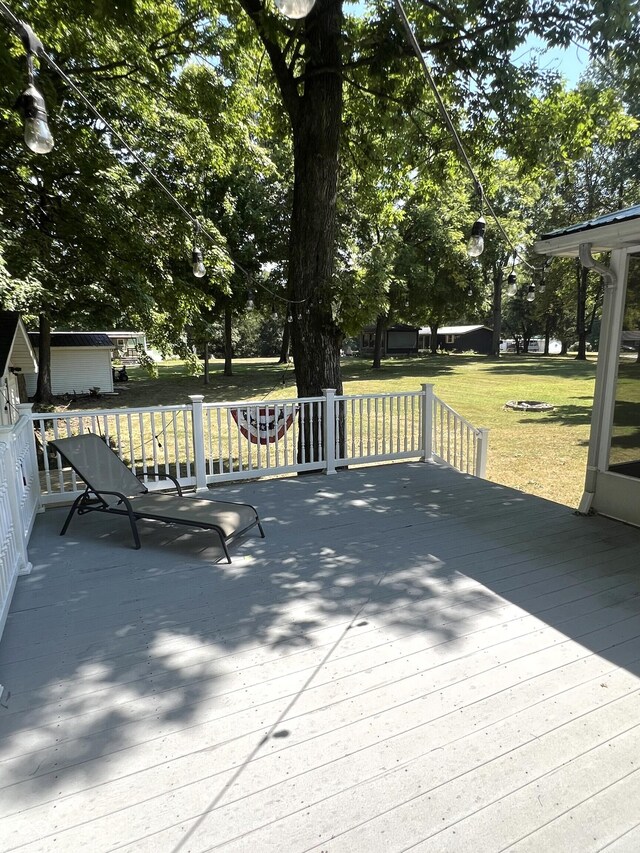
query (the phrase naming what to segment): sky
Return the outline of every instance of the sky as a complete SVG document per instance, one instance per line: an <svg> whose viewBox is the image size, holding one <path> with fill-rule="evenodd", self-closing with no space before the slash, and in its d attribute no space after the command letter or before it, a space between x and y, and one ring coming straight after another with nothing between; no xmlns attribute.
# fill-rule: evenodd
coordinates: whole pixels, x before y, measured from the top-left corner
<svg viewBox="0 0 640 853"><path fill-rule="evenodd" d="M544 42L534 37L530 37L525 44L514 53L514 62L524 62L530 59L533 51L544 51L538 54L538 63L541 68L558 71L563 76L570 87L576 86L581 74L588 68L588 50L580 45L573 45L565 50L559 48L545 49Z"/></svg>

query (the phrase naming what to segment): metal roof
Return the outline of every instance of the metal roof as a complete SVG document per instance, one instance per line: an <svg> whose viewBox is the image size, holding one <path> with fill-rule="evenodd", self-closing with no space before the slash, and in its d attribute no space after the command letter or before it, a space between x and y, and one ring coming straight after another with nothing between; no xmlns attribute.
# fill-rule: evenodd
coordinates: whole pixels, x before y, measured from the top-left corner
<svg viewBox="0 0 640 853"><path fill-rule="evenodd" d="M106 334L98 333L70 332L51 332L51 347L107 347L113 350L113 343ZM30 332L29 336L33 346L38 348L39 344L39 333L34 332Z"/></svg>
<svg viewBox="0 0 640 853"><path fill-rule="evenodd" d="M554 230L548 233L541 235L540 240L545 240L573 233L577 233L590 230L605 225L621 222L626 222L640 217L640 205L634 205L634 206L618 211L611 213L605 214L596 218L571 226Z"/></svg>
<svg viewBox="0 0 640 853"><path fill-rule="evenodd" d="M486 329L489 331L493 331L488 327L481 324L474 325L446 326L437 328L437 334L442 335L463 335L481 329ZM430 327L427 326L420 329L419 334L424 335L431 334Z"/></svg>

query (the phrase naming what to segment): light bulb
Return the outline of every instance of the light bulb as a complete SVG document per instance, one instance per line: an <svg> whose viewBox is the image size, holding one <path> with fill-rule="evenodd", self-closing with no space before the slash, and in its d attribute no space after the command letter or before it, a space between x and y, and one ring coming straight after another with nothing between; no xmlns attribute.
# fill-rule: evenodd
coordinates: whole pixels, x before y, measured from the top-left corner
<svg viewBox="0 0 640 853"><path fill-rule="evenodd" d="M203 278L206 274L206 269L203 262L203 256L202 251L198 248L194 247L192 254L192 267L193 273L196 278Z"/></svg>
<svg viewBox="0 0 640 853"><path fill-rule="evenodd" d="M291 314L288 314L287 318L287 322L290 323L292 323L293 318Z"/></svg>
<svg viewBox="0 0 640 853"><path fill-rule="evenodd" d="M246 307L247 311L252 311L254 308L254 302L251 296L247 299Z"/></svg>
<svg viewBox="0 0 640 853"><path fill-rule="evenodd" d="M469 256L474 258L480 256L484 249L484 236L486 228L486 222L484 217L480 216L473 225L468 243L467 244L467 252Z"/></svg>
<svg viewBox="0 0 640 853"><path fill-rule="evenodd" d="M541 294L545 292L546 288L546 285L542 282L539 286L539 291Z"/></svg>
<svg viewBox="0 0 640 853"><path fill-rule="evenodd" d="M48 125L46 108L44 98L37 88L31 83L20 97L18 104L23 113L24 121L24 140L27 147L35 153L42 154L49 153L54 146L54 141Z"/></svg>
<svg viewBox="0 0 640 853"><path fill-rule="evenodd" d="M275 0L275 4L279 11L285 16L292 19L300 19L306 17L314 6L315 0Z"/></svg>
<svg viewBox="0 0 640 853"><path fill-rule="evenodd" d="M532 284L530 284L526 296L526 300L529 302L533 302L535 298L535 286Z"/></svg>
<svg viewBox="0 0 640 853"><path fill-rule="evenodd" d="M473 291L471 287L470 286L466 294L470 297L473 296Z"/></svg>
<svg viewBox="0 0 640 853"><path fill-rule="evenodd" d="M507 287L506 292L508 296L512 297L516 295L517 289L517 279L515 274L511 273L508 277L507 282Z"/></svg>

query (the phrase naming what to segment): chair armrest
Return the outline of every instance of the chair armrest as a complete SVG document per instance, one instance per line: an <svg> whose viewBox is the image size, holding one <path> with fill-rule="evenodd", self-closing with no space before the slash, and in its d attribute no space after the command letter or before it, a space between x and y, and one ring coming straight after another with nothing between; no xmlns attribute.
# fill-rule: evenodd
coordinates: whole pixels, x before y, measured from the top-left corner
<svg viewBox="0 0 640 853"><path fill-rule="evenodd" d="M163 479L168 479L172 481L177 492L180 497L183 493L181 485L175 477L167 473L147 472L141 475L136 475L141 481L144 477L148 478Z"/></svg>

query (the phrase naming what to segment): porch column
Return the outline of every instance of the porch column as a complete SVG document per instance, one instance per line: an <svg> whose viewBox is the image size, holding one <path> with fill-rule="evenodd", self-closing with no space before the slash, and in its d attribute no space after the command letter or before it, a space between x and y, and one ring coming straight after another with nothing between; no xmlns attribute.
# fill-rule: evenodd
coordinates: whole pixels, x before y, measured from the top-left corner
<svg viewBox="0 0 640 853"><path fill-rule="evenodd" d="M579 506L578 511L585 514L589 512L595 491L598 471L605 471L607 467L614 412L619 356L619 345L624 313L629 258L626 248L612 251L610 269L615 273L617 281L615 286L605 287L603 303L601 331L598 356L584 492Z"/></svg>

